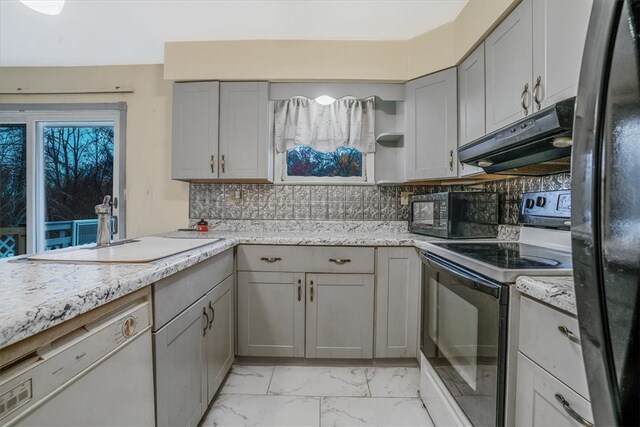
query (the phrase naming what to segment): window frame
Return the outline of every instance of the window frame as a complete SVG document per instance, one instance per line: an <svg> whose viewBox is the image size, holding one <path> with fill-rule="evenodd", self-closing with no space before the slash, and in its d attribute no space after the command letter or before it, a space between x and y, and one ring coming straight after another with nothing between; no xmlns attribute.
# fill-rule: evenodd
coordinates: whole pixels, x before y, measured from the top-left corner
<svg viewBox="0 0 640 427"><path fill-rule="evenodd" d="M0 122L10 124L26 124L27 166L27 253L44 251L44 226L45 210L43 148L40 141L44 126L59 124L101 124L112 121L114 128L114 188L118 189L119 196L118 205L114 212L118 219L116 239L122 239L126 237L126 115L127 105L123 102L117 103L83 104L0 104Z"/></svg>
<svg viewBox="0 0 640 427"><path fill-rule="evenodd" d="M363 158L362 167L363 176L345 177L336 176L332 177L300 176L290 176L286 174L287 169L286 160L287 156L287 152L278 153L276 152L274 157L275 161L275 174L276 180L275 184L292 185L308 184L319 185L375 185L374 178L375 153L361 153Z"/></svg>

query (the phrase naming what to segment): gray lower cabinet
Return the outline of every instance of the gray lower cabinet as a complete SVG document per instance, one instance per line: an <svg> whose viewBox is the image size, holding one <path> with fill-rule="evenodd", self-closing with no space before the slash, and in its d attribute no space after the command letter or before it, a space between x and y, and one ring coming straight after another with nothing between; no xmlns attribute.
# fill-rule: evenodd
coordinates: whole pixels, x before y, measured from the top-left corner
<svg viewBox="0 0 640 427"><path fill-rule="evenodd" d="M406 123L405 144L405 173L407 181L415 181L440 178L457 177L457 121L456 68L451 68L406 83L405 110Z"/></svg>
<svg viewBox="0 0 640 427"><path fill-rule="evenodd" d="M374 274L306 274L307 294L306 317L306 358L354 358L361 359L372 358L373 343L374 297Z"/></svg>
<svg viewBox="0 0 640 427"><path fill-rule="evenodd" d="M375 334L375 358L415 358L417 353L420 276L421 266L416 249L412 247L402 248L377 248L376 277L376 311Z"/></svg>
<svg viewBox="0 0 640 427"><path fill-rule="evenodd" d="M458 67L458 146L464 145L472 141L485 135L485 48L483 41ZM458 172L460 177L483 173L482 168L472 166L459 163L459 168Z"/></svg>
<svg viewBox="0 0 640 427"><path fill-rule="evenodd" d="M223 253L159 281L153 285L154 330L153 334L156 422L158 426L197 426L234 360L235 300L234 296L233 249Z"/></svg>
<svg viewBox="0 0 640 427"><path fill-rule="evenodd" d="M304 357L305 294L303 273L273 272L254 272L240 271L238 275L238 355L249 356Z"/></svg>
<svg viewBox="0 0 640 427"><path fill-rule="evenodd" d="M204 332L207 326L207 320L202 310L206 311L205 297L203 297L153 335L155 359L156 412L156 421L158 426L196 426L207 407L207 391Z"/></svg>
<svg viewBox="0 0 640 427"><path fill-rule="evenodd" d="M523 0L485 40L486 66L486 131L491 132L509 124L523 117L532 110L532 101L531 97L532 87L532 0Z"/></svg>

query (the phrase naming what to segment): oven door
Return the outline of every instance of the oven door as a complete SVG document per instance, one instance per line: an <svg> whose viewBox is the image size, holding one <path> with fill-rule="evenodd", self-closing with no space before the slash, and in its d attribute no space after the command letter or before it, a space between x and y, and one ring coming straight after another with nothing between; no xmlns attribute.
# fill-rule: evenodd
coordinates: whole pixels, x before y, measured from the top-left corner
<svg viewBox="0 0 640 427"><path fill-rule="evenodd" d="M423 264L421 339L421 351L449 391L452 397L474 426L499 426L504 424L504 391L506 364L506 333L508 289L505 285L487 279L433 254L425 252L421 255Z"/></svg>

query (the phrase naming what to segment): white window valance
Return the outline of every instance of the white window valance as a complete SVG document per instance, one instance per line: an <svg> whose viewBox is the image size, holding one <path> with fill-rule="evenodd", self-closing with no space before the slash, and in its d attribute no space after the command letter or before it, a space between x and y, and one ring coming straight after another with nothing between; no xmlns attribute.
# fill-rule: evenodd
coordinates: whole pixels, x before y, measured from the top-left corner
<svg viewBox="0 0 640 427"><path fill-rule="evenodd" d="M321 104L312 99L301 97L295 97L287 100L276 100L274 108L274 138L277 152L284 152L298 145L305 145L322 152L333 152L338 148L344 146L352 147L363 153L373 153L375 149L374 122L375 118L375 106L373 97L364 99L348 98L341 98L328 105Z"/></svg>

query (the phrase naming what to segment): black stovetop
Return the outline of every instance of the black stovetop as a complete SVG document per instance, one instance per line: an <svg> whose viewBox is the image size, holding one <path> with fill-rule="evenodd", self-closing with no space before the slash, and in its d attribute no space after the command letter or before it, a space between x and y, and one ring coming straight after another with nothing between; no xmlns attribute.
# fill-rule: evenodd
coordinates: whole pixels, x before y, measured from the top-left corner
<svg viewBox="0 0 640 427"><path fill-rule="evenodd" d="M449 243L434 242L433 244L456 253L491 265L503 269L555 269L572 268L572 259L570 253L538 246L522 243L513 242L497 243L499 242L467 243L463 242Z"/></svg>

